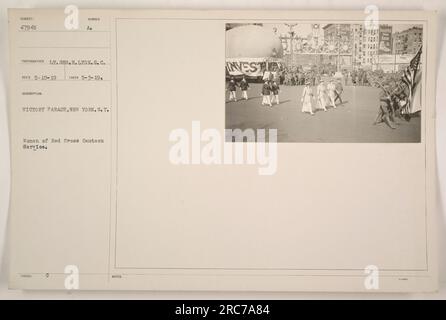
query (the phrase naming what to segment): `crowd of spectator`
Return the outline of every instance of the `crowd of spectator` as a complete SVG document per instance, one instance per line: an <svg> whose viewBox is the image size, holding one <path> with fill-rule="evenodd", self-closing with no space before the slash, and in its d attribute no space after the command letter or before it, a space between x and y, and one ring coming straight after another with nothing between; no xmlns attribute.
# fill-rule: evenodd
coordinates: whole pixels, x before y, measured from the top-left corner
<svg viewBox="0 0 446 320"><path fill-rule="evenodd" d="M302 66L277 68L271 71L275 79L282 85L290 85L288 86L304 85L307 81L313 86L318 85L320 78L325 78L342 77L343 85L348 86L372 86L379 87L383 84L398 85L401 81L402 71L388 72L379 69L377 70L367 70L363 69L351 70L343 69L340 73L336 72L336 66L328 64L329 65L314 66L303 68Z"/></svg>

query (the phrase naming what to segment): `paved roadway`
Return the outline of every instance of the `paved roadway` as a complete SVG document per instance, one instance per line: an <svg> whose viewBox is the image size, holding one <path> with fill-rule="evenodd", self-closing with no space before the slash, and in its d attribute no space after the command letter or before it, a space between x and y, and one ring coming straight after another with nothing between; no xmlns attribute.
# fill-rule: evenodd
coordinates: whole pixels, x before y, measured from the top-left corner
<svg viewBox="0 0 446 320"><path fill-rule="evenodd" d="M280 104L269 107L261 106L262 97L260 96L261 84L252 84L248 92L249 100L239 100L235 102L228 102L228 92L226 96L226 128L234 129L238 128L243 130L248 128L257 129L278 129L278 142L420 142L420 136L421 120L418 116L413 118L408 122L399 119L400 125L395 129L391 129L384 123L373 125L378 109L378 103L379 89L371 87L358 87L348 86L344 88L343 98L344 104L335 109L328 108L328 112L319 111L313 116L301 112L301 104L300 100L303 86L281 86L280 99ZM237 98L241 98L241 92L237 90Z"/></svg>

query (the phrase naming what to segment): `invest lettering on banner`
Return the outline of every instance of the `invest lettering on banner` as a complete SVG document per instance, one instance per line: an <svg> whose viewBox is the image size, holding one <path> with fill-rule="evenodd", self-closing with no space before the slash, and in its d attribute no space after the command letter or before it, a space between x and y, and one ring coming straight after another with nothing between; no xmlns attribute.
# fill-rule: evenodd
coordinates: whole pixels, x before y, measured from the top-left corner
<svg viewBox="0 0 446 320"><path fill-rule="evenodd" d="M226 59L226 69L229 74L233 76L238 76L245 75L251 77L258 77L262 76L266 66L266 60L263 58L235 58L233 59Z"/></svg>

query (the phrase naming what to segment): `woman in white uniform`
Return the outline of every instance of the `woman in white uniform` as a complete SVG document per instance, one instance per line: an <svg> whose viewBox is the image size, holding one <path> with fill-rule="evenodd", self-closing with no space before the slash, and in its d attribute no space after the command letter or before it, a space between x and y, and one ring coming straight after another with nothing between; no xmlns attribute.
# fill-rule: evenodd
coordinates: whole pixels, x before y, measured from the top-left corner
<svg viewBox="0 0 446 320"><path fill-rule="evenodd" d="M312 108L311 99L314 98L312 88L310 87L310 83L307 81L303 90L301 101L303 104L302 108L302 112L311 113L309 114L314 115Z"/></svg>
<svg viewBox="0 0 446 320"><path fill-rule="evenodd" d="M326 107L327 101L326 96L327 98L327 89L323 80L320 80L320 82L318 86L317 87L317 97L318 109L323 109L321 110L327 111Z"/></svg>
<svg viewBox="0 0 446 320"><path fill-rule="evenodd" d="M327 85L328 93L328 95L329 101L333 107L334 108L336 109L335 99L336 97L336 92L335 94L336 87L334 82L333 81L329 81L331 82Z"/></svg>

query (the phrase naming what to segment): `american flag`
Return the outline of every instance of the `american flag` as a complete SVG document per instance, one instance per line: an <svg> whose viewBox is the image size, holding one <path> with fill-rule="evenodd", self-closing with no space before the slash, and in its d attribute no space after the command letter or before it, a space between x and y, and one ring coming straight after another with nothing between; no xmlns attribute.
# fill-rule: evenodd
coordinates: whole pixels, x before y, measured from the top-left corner
<svg viewBox="0 0 446 320"><path fill-rule="evenodd" d="M406 68L401 79L403 84L406 88L408 92L407 98L407 102L403 109L401 110L403 114L409 114L411 109L412 101L415 88L418 83L416 80L416 76L418 72L420 60L421 60L422 47L420 46L417 53L412 59L409 64Z"/></svg>

